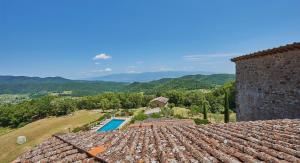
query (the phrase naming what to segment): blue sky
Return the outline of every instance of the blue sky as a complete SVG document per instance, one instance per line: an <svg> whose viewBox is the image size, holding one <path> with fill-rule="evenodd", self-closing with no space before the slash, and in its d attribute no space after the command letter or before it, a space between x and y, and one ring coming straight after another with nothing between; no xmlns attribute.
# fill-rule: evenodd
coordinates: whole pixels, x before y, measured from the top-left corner
<svg viewBox="0 0 300 163"><path fill-rule="evenodd" d="M34 0L0 0L0 75L61 76L69 78L83 78L91 76L100 76L113 73L160 71L202 71L226 73L235 73L234 64L228 60L234 56L300 41L300 0L254 0L250 1L232 0L223 1L219 0L137 0L89 0L85 1L67 0L50 0L46 1Z"/></svg>

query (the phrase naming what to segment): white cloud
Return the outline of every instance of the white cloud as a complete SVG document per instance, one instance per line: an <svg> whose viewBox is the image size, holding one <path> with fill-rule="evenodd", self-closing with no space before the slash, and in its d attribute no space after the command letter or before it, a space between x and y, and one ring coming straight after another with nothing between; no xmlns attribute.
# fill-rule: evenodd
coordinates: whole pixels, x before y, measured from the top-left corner
<svg viewBox="0 0 300 163"><path fill-rule="evenodd" d="M95 73L99 73L106 72L110 72L113 70L110 68L106 68L104 69L93 70L90 72Z"/></svg>
<svg viewBox="0 0 300 163"><path fill-rule="evenodd" d="M96 65L100 64L98 63L100 62L95 62Z"/></svg>
<svg viewBox="0 0 300 163"><path fill-rule="evenodd" d="M143 61L137 61L136 64L143 64L145 62Z"/></svg>
<svg viewBox="0 0 300 163"><path fill-rule="evenodd" d="M112 57L104 53L102 53L97 55L92 59L95 60L101 60L99 59L104 60L108 59L112 58Z"/></svg>
<svg viewBox="0 0 300 163"><path fill-rule="evenodd" d="M107 68L103 69L107 72L109 72L113 70L110 68Z"/></svg>
<svg viewBox="0 0 300 163"><path fill-rule="evenodd" d="M129 70L125 72L128 73L140 73L134 70Z"/></svg>
<svg viewBox="0 0 300 163"><path fill-rule="evenodd" d="M216 53L214 54L201 54L191 55L187 55L183 56L183 59L187 61L201 61L209 59L217 59L230 58L240 55L237 53Z"/></svg>

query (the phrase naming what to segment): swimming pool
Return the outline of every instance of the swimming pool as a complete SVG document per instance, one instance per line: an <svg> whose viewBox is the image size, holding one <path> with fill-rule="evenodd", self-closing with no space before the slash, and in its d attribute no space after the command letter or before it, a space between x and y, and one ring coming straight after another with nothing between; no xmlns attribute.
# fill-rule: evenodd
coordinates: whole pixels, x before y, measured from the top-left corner
<svg viewBox="0 0 300 163"><path fill-rule="evenodd" d="M99 129L98 128L97 132L105 132L114 130L118 128L125 120L119 119L113 119L107 123Z"/></svg>

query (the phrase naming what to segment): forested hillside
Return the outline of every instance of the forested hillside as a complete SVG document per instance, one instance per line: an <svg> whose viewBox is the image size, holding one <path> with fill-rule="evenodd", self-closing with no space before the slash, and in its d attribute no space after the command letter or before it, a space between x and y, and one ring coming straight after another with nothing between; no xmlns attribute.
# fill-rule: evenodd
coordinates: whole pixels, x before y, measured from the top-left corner
<svg viewBox="0 0 300 163"><path fill-rule="evenodd" d="M163 92L169 90L185 90L204 89L208 89L216 87L214 86L222 85L227 82L234 81L235 75L231 74L215 74L213 75L191 75L185 76L178 78L166 78L154 81L141 83L136 82L131 84L127 83L115 82L95 81L73 80L66 79L59 77L54 77L42 78L34 77L12 76L0 76L0 94L46 94L50 92L56 92L71 91L71 96L78 96L93 95L105 92L143 92L147 94L153 94L159 92Z"/></svg>
<svg viewBox="0 0 300 163"><path fill-rule="evenodd" d="M142 91L140 92L145 92L150 94L158 92L163 92L169 90L185 90L206 89L210 89L215 87L219 85L222 85L230 81L234 81L235 79L235 75L231 74L214 74L212 75L191 75L185 76L178 78L166 78L150 82L144 83L139 83L137 82L133 83L126 87L128 91L135 92Z"/></svg>
<svg viewBox="0 0 300 163"><path fill-rule="evenodd" d="M50 116L60 116L69 114L76 110L87 109L116 110L121 109L130 109L148 106L150 100L158 96L164 96L169 98L169 106L171 107L176 106L188 108L193 112L200 112L204 104L210 113L220 113L224 112L224 90L228 90L230 108L234 111L235 106L234 99L234 82L229 82L222 86L212 89L208 92L204 92L197 90L184 91L178 90L170 90L154 95L148 95L141 93L105 93L93 96L75 97L44 96L40 98L24 101L17 104L0 104L0 127L20 127L37 120L43 118Z"/></svg>
<svg viewBox="0 0 300 163"><path fill-rule="evenodd" d="M113 92L122 90L127 83L110 82L96 81L88 81L72 80L66 79L59 77L50 77L44 78L34 77L12 76L0 76L0 94L46 94L49 92L55 92L72 91L72 95L77 96L87 95L91 95L111 91Z"/></svg>

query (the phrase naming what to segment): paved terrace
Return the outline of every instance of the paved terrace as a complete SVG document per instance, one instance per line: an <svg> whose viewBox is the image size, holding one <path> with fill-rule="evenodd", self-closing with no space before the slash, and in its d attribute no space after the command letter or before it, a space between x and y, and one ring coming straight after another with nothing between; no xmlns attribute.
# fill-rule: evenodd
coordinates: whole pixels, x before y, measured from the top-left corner
<svg viewBox="0 0 300 163"><path fill-rule="evenodd" d="M104 134L100 134L88 132L63 134L54 136L27 153L18 158L17 162L35 162L39 161L44 162L58 161L69 162L138 162L200 162L231 162L235 163L242 162L300 162L300 120L270 120L266 121L240 122L238 123L203 125L199 126L176 123L175 124L161 125L146 126L138 128L130 128L124 131L117 131Z"/></svg>

